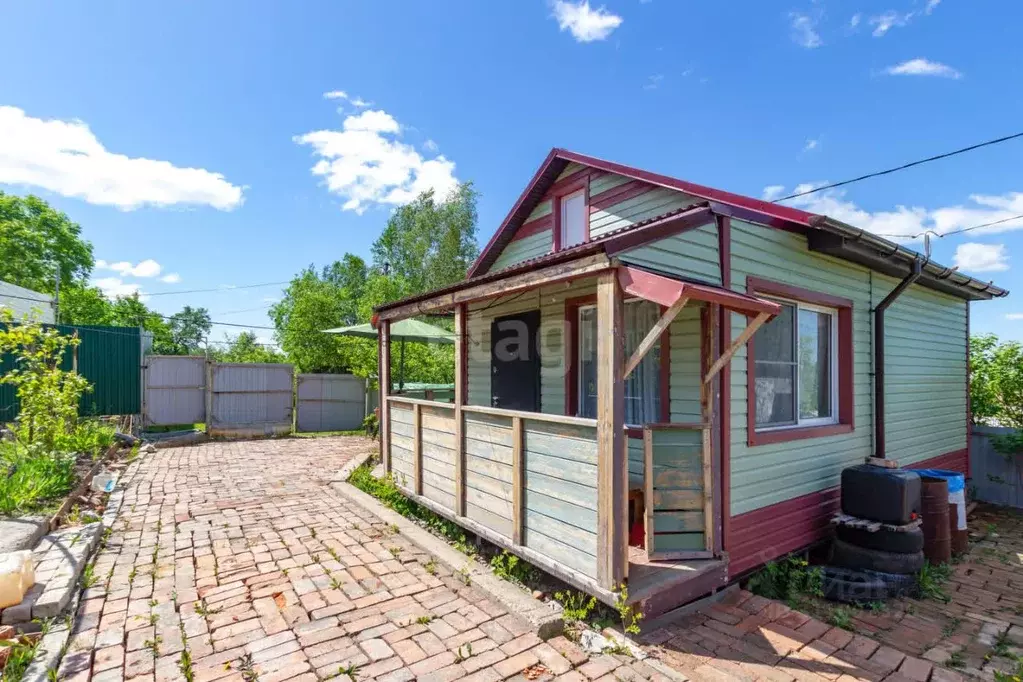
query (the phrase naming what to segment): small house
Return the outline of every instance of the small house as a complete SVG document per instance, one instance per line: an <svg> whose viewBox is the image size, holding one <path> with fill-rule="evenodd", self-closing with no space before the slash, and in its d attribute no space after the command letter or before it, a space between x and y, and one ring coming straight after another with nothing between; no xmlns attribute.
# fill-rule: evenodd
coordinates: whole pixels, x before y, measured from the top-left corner
<svg viewBox="0 0 1023 682"><path fill-rule="evenodd" d="M840 472L871 457L888 457L906 466L967 470L969 455L968 347L970 302L1007 295L1006 291L929 260L921 254L838 220L555 148L549 154L462 282L377 308L382 385L381 442L384 465L409 497L609 604L626 584L629 600L650 614L663 613L714 590L763 564L823 538L838 504ZM455 400L441 403L385 394L390 374L389 324L405 317L452 312L456 326Z"/></svg>

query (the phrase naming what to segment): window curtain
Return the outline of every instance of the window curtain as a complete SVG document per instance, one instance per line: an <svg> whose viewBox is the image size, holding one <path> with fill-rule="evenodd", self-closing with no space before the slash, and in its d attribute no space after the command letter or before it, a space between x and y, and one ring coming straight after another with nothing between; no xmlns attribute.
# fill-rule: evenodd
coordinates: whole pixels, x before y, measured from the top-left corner
<svg viewBox="0 0 1023 682"><path fill-rule="evenodd" d="M626 380L625 393L625 424L636 425L660 421L660 364L661 350L660 343L656 343L650 350ZM646 301L627 302L624 312L626 336L625 343L625 359L629 358L659 318L660 310L656 304Z"/></svg>

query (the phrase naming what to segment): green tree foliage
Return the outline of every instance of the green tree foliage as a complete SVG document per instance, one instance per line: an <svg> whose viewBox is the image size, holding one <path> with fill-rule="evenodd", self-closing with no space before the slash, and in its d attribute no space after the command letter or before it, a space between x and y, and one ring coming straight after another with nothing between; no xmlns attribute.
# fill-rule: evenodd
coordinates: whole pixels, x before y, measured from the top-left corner
<svg viewBox="0 0 1023 682"><path fill-rule="evenodd" d="M975 423L982 423L996 421L1003 426L1023 429L1023 345L1015 341L1000 342L994 334L970 337L970 391L972 415Z"/></svg>
<svg viewBox="0 0 1023 682"><path fill-rule="evenodd" d="M311 265L298 274L285 290L283 299L269 311L276 329L276 339L290 360L303 372L349 372L362 377L376 376L377 370L376 342L372 340L324 334L319 330L370 322L374 306L463 280L469 266L477 256L477 193L469 182L462 185L444 202L437 202L431 190L394 212L372 249L372 265L351 254L319 270ZM454 371L452 347L409 342L405 346L405 380L434 383L451 383ZM451 329L454 323L442 318L427 318L428 323ZM395 343L394 378L397 382L397 347Z"/></svg>
<svg viewBox="0 0 1023 682"><path fill-rule="evenodd" d="M214 359L219 362L250 363L287 363L287 357L282 353L263 344L258 343L256 335L251 332L243 332L233 337L228 337L226 348L215 350L211 354Z"/></svg>
<svg viewBox="0 0 1023 682"><path fill-rule="evenodd" d="M59 265L62 286L85 281L93 267L92 245L81 238L81 227L34 195L21 197L0 192L0 280L46 293L53 293L57 269Z"/></svg>
<svg viewBox="0 0 1023 682"><path fill-rule="evenodd" d="M168 321L168 326L175 354L187 354L200 352L212 328L210 316L206 308L196 308L186 305L182 310L171 316Z"/></svg>

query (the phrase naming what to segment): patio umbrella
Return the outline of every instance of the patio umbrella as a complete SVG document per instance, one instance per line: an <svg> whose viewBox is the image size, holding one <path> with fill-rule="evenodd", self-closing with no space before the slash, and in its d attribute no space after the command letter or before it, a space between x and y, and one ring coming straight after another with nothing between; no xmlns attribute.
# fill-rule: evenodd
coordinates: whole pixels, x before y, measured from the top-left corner
<svg viewBox="0 0 1023 682"><path fill-rule="evenodd" d="M403 319L390 326L390 338L400 340L399 349L399 391L403 390L404 380L405 340L416 342L450 344L454 344L455 340L454 333L432 325L412 319ZM378 331L369 322L352 326L323 330L327 333L366 338L378 338Z"/></svg>

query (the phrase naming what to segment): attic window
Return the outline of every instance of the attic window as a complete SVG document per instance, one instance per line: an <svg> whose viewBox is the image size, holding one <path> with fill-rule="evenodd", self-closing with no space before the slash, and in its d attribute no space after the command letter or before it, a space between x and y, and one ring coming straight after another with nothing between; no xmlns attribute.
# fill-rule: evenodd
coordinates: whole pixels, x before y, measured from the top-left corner
<svg viewBox="0 0 1023 682"><path fill-rule="evenodd" d="M560 198L560 248L567 248L587 241L586 209L585 190L581 190Z"/></svg>
<svg viewBox="0 0 1023 682"><path fill-rule="evenodd" d="M551 191L552 210L554 218L553 243L553 250L558 251L578 245L589 241L589 203L588 176L571 178L556 185Z"/></svg>

